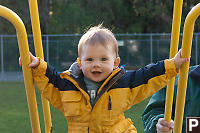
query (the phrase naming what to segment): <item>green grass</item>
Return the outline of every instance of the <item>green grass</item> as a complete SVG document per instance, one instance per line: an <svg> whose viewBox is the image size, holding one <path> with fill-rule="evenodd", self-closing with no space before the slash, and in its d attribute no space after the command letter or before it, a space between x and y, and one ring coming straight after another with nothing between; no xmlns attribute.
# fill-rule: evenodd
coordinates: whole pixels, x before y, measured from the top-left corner
<svg viewBox="0 0 200 133"><path fill-rule="evenodd" d="M30 123L29 114L26 97L24 85L22 82L0 82L0 128L2 133L14 133L18 132L25 133L23 132L30 133L32 131ZM143 133L142 121L141 120L141 115L148 101L148 99L134 106L129 110L125 112L126 117L128 117L132 119L138 131L138 133ZM53 126L53 132L56 133L66 133L67 131L67 123L62 113L56 109L52 107L51 108L51 114ZM46 132L44 130L44 124L42 107L40 99L40 95L38 91L36 91L38 108L39 112L41 131L42 133Z"/></svg>

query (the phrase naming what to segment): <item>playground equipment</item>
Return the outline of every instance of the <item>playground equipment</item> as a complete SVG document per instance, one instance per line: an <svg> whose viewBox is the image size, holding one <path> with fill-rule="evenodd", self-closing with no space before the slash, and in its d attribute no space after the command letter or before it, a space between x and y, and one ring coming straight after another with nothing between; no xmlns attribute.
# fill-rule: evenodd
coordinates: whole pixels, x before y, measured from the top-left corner
<svg viewBox="0 0 200 133"><path fill-rule="evenodd" d="M178 50L179 38L180 32L181 16L182 12L182 8L183 0L174 0L173 18L172 27L170 49L170 57L168 58L173 58L176 54ZM172 104L173 103L174 87L175 77L171 79L167 86L166 92L166 96L165 111L165 120L169 122L171 121Z"/></svg>
<svg viewBox="0 0 200 133"><path fill-rule="evenodd" d="M30 59L28 60L23 58L29 58L29 51L28 46L24 46L24 45L28 45L27 35L24 24L17 14L16 14L7 8L2 6L1 5L0 12L0 16L1 16L7 19L15 26L17 33L19 48L22 62L22 66L23 74L28 76L24 76L24 80L25 82L26 92L28 102L30 117L31 121L32 131L34 133L40 133L40 127L38 113L37 104L35 94L35 89L33 85L32 75L30 75L31 70L27 69L29 62L30 64ZM39 17L38 11L37 0L29 0L29 4L31 17L33 34L35 50L37 56L43 59L44 60L42 43L40 26ZM49 103L41 94L43 109L45 125L45 132L48 133L52 132L52 127L50 109ZM27 64L25 68L24 67L23 63ZM27 80L29 81L25 81L25 80Z"/></svg>
<svg viewBox="0 0 200 133"><path fill-rule="evenodd" d="M183 116L184 110L185 101L187 82L188 77L189 63L191 62L185 62L180 69L180 73L178 85L177 94L176 108L175 113L174 128L173 133L181 133L182 127ZM182 49L182 57L186 58L190 58L191 52L193 35L194 27L195 22L197 18L200 14L200 3L191 9L191 10L188 14L185 21L184 26L183 34Z"/></svg>
<svg viewBox="0 0 200 133"><path fill-rule="evenodd" d="M22 21L18 15L9 9L0 5L0 15L12 23L16 29L18 42L21 59L22 64L22 68L24 77L24 82L26 90L27 99L30 117L32 130L33 133L39 133L41 132L40 127L38 112L36 99L35 90L33 82L32 73L31 68L27 67L30 62L29 50L27 36L26 30L24 25Z"/></svg>
<svg viewBox="0 0 200 133"><path fill-rule="evenodd" d="M34 44L36 56L42 58L40 59L44 59L42 43L41 34L39 18L38 7L37 0L29 0L29 6L31 19L33 35L34 40ZM50 110L50 106L48 100L46 99L41 95L42 102L43 108L44 119L45 125L45 132L47 133L51 133L52 131L51 115Z"/></svg>
<svg viewBox="0 0 200 133"><path fill-rule="evenodd" d="M174 128L173 133L181 133L182 129L183 116L185 103L186 91L188 75L189 65L190 62L185 62L180 69L180 74L178 83L176 107L175 112ZM190 58L192 45L192 40L193 36L194 26L195 21L200 14L200 3L193 7L192 9L187 16L184 25L183 37L182 46L182 57L185 58ZM174 83L174 79L173 79L168 86L167 91L166 98L165 119L166 121L170 122L171 118L171 113L173 96L174 88L173 90ZM172 34L172 38L175 37L176 35L177 40L178 40L179 36L180 27L180 21L182 5L182 0L179 1L180 2L179 4L177 0L174 5L175 5L174 8L175 8L179 11L175 11L174 18L178 19L179 20L175 20L178 21L177 24L174 24L173 25L172 32L174 27L179 27L176 32L175 30L176 34L175 36L173 36ZM176 42L177 43L172 43L173 42L173 38L171 41L171 48L172 52L170 50L170 58L171 56L174 57L173 52L177 52L178 46L178 41ZM177 16L176 16L176 12L179 15ZM173 22L174 23L175 19L173 21Z"/></svg>

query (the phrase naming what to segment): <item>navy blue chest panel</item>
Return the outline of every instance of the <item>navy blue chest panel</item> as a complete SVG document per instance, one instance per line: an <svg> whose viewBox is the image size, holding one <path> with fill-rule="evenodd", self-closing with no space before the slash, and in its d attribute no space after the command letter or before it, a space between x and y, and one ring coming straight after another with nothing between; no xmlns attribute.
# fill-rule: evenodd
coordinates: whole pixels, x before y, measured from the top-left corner
<svg viewBox="0 0 200 133"><path fill-rule="evenodd" d="M135 71L135 70L126 71L124 75L114 84L109 88L109 90L117 88L134 88L143 84L147 84L150 79L155 77L158 76L165 74L165 72L164 61L161 61L156 64L151 64L145 67ZM59 91L66 91L73 90L78 91L77 87L70 81L66 79L60 78L60 73L56 72L54 68L48 65L47 66L46 75L49 79L49 83L52 83L55 87L59 89ZM83 78L79 77L74 79L79 83L79 86L87 92L86 86L83 80Z"/></svg>
<svg viewBox="0 0 200 133"><path fill-rule="evenodd" d="M156 64L151 64L145 67L138 70L132 70L126 71L126 72L118 82L117 80L117 83L112 86L109 90L117 88L134 88L144 84L147 84L149 80L155 77L165 74L164 61L161 61Z"/></svg>
<svg viewBox="0 0 200 133"><path fill-rule="evenodd" d="M58 88L59 91L71 91L69 90L79 91L75 85L73 83L66 79L61 78L59 74L61 74L57 72L56 73L55 68L51 67L52 66L47 65L47 68L45 76L48 77L49 81L49 83L51 83L57 88Z"/></svg>

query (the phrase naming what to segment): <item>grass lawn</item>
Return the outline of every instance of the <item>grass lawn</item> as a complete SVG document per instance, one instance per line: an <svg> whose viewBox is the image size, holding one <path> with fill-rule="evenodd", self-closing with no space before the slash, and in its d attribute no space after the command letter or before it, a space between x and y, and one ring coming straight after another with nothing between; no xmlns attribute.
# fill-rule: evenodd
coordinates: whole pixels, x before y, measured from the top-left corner
<svg viewBox="0 0 200 133"><path fill-rule="evenodd" d="M25 92L24 85L22 82L0 82L0 128L2 133L17 133L15 132L22 133L31 133L32 129L31 128L28 109ZM136 105L129 110L125 112L126 117L128 117L132 119L138 131L138 133L143 133L142 121L141 120L141 115L148 101L148 99L144 101L143 102ZM51 108L51 114L53 126L53 133L66 133L67 131L67 123L62 113L56 109L52 107ZM43 114L42 107L40 99L40 95L38 91L36 91L38 108L39 112L41 131L43 133L45 133L44 126Z"/></svg>

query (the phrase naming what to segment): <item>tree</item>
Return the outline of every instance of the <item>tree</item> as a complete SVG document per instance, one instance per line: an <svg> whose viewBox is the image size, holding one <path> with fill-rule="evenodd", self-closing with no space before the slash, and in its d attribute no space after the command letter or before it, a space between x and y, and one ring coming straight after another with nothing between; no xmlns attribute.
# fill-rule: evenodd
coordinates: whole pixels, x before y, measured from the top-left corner
<svg viewBox="0 0 200 133"><path fill-rule="evenodd" d="M172 0L168 1L164 0L38 0L40 19L41 26L41 30L43 34L53 34L78 33L82 33L90 26L98 25L103 22L104 26L110 28L115 33L152 33L171 32L172 19L173 13L173 7L174 1ZM0 4L6 6L16 12L22 19L26 27L28 33L32 35L31 28L30 15L28 5L28 0L12 1L14 0L3 0ZM199 0L184 0L183 3L183 10L182 17L181 30L182 30L184 22L186 16L193 6L197 4ZM0 21L0 33L7 34L15 34L15 31L9 26L8 22L4 21ZM199 19L195 27L195 32L200 31Z"/></svg>
<svg viewBox="0 0 200 133"><path fill-rule="evenodd" d="M11 0L5 0L0 2L0 5L2 5L10 9L16 13L22 20L26 28L28 33L32 33L31 32L30 17L29 16L28 1L26 0L15 1ZM16 32L12 25L6 20L2 18L0 18L0 34L16 34Z"/></svg>
<svg viewBox="0 0 200 133"><path fill-rule="evenodd" d="M49 21L50 9L50 1L48 0L38 0L39 12L40 20L41 30L42 34L47 34L48 32Z"/></svg>

